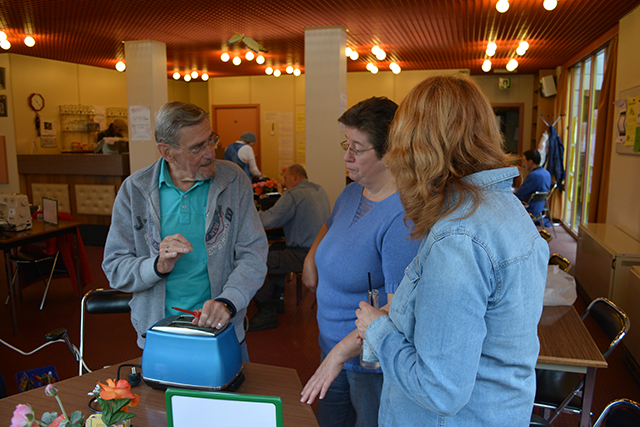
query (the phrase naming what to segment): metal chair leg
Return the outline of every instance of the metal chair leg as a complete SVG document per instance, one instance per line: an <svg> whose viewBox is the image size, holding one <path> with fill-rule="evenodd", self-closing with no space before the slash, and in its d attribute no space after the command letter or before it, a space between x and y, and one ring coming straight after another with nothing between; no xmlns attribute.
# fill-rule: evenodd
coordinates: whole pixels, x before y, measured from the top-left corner
<svg viewBox="0 0 640 427"><path fill-rule="evenodd" d="M59 255L59 251L58 251L54 259L52 268L47 282L43 297L40 306L40 310L42 310L50 285L55 269L56 263L57 265L57 260Z"/></svg>

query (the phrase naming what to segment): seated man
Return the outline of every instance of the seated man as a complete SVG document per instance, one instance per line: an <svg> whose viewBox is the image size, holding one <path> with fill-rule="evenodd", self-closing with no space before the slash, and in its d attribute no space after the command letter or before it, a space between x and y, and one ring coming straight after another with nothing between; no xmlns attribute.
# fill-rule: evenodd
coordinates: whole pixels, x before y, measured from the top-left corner
<svg viewBox="0 0 640 427"><path fill-rule="evenodd" d="M540 166L541 156L537 150L528 150L523 155L523 165L529 172L523 183L514 193L521 201L527 203L534 192L549 192L551 185L551 176L549 172ZM539 216L544 207L544 201L531 202L526 210L535 217Z"/></svg>
<svg viewBox="0 0 640 427"><path fill-rule="evenodd" d="M319 231L330 215L330 203L326 192L322 187L309 181L305 169L299 164L293 164L284 170L283 187L288 188L271 209L258 212L264 228L283 227L286 240L286 244L278 242L272 244L269 249L267 264L268 270L267 280L254 298L259 311L249 322L249 331L276 328L278 325L277 312L284 313L284 294L286 274L290 272L302 272L304 260Z"/></svg>
<svg viewBox="0 0 640 427"><path fill-rule="evenodd" d="M246 132L241 135L239 140L226 147L223 158L225 160L232 161L242 168L251 181L252 176L256 178L262 177L262 174L257 166L253 149L257 142L256 135L252 132Z"/></svg>
<svg viewBox="0 0 640 427"><path fill-rule="evenodd" d="M212 131L207 112L192 104L171 101L160 109L155 122L155 137L161 158L150 166L137 171L124 181L116 197L102 266L112 288L135 293L130 303L132 323L138 334L138 346L144 348L144 334L150 326L167 316L181 314L171 307L202 311L192 322L200 326L220 329L231 323L241 344L243 360L249 361L243 324L247 306L264 281L268 247L265 233L253 204L253 193L249 181L238 167L228 162L215 160L214 149L219 137Z"/></svg>

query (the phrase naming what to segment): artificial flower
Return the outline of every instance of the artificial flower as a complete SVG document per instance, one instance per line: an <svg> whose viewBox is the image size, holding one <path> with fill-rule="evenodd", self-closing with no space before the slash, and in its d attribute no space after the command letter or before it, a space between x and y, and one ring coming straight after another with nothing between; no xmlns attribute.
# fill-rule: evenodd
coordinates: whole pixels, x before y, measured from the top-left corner
<svg viewBox="0 0 640 427"><path fill-rule="evenodd" d="M11 419L11 423L10 427L29 427L33 425L35 419L35 415L33 410L31 406L27 404L18 404L13 412L13 416Z"/></svg>
<svg viewBox="0 0 640 427"><path fill-rule="evenodd" d="M105 400L120 399L131 399L131 403L126 406L135 407L139 403L140 397L136 395L131 392L131 386L127 380L122 379L115 383L112 379L107 379L107 385L99 383L101 390L100 397Z"/></svg>

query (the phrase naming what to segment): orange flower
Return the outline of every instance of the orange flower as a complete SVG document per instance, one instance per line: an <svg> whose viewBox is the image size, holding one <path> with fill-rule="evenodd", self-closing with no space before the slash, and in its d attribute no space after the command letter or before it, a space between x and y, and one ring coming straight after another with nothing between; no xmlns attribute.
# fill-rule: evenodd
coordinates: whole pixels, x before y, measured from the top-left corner
<svg viewBox="0 0 640 427"><path fill-rule="evenodd" d="M127 406L134 407L140 402L140 397L136 395L131 392L131 387L128 381L122 379L115 383L112 379L107 379L107 386L99 382L101 390L100 397L105 400L118 399L131 399L131 403Z"/></svg>
<svg viewBox="0 0 640 427"><path fill-rule="evenodd" d="M255 193L258 195L260 195L262 192L262 188L260 187L256 187L255 189Z"/></svg>

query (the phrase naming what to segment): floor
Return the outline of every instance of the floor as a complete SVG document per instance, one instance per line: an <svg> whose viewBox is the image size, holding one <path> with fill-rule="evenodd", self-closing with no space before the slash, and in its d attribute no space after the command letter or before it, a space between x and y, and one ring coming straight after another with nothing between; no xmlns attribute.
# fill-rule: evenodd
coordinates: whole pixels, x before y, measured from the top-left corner
<svg viewBox="0 0 640 427"><path fill-rule="evenodd" d="M306 297L300 309L288 325L296 306L295 286L288 286L285 297L286 311L279 315L279 327L275 329L248 333L247 342L252 362L295 368L303 384L310 378L319 363L320 353L317 341L318 334L312 293ZM45 343L45 334L56 328L66 328L73 344L79 345L80 299L75 297L68 280L63 278L54 281L42 311L38 310L44 286L40 283L27 287L23 293L23 300L18 302L19 335L12 334L9 306L0 303L0 338L24 351L31 351ZM141 355L141 350L135 345L135 335L127 313L104 315L88 315L86 320L85 359L91 369L122 362ZM50 365L54 365L61 379L77 375L78 367L71 353L64 344L55 343L29 356L21 355L5 346L0 344L0 371L7 385L8 394L14 394L18 392L15 376L18 372ZM609 358L609 368L598 371L593 409L594 414L599 414L610 401L623 396L640 402L640 385L630 373L621 356L621 349L617 349ZM94 282L83 290L107 288L108 284L100 266L103 256L103 247L86 246ZM559 253L575 263L576 242L572 236L560 227L556 227L557 236L550 243L551 253ZM553 426L577 426L577 417L565 413ZM4 302L7 292L3 274L0 280L0 300ZM574 306L581 313L586 307L585 302L579 297ZM10 414L0 414L0 423L9 421ZM0 259L0 267L4 272L4 264ZM250 316L256 308L250 306Z"/></svg>

